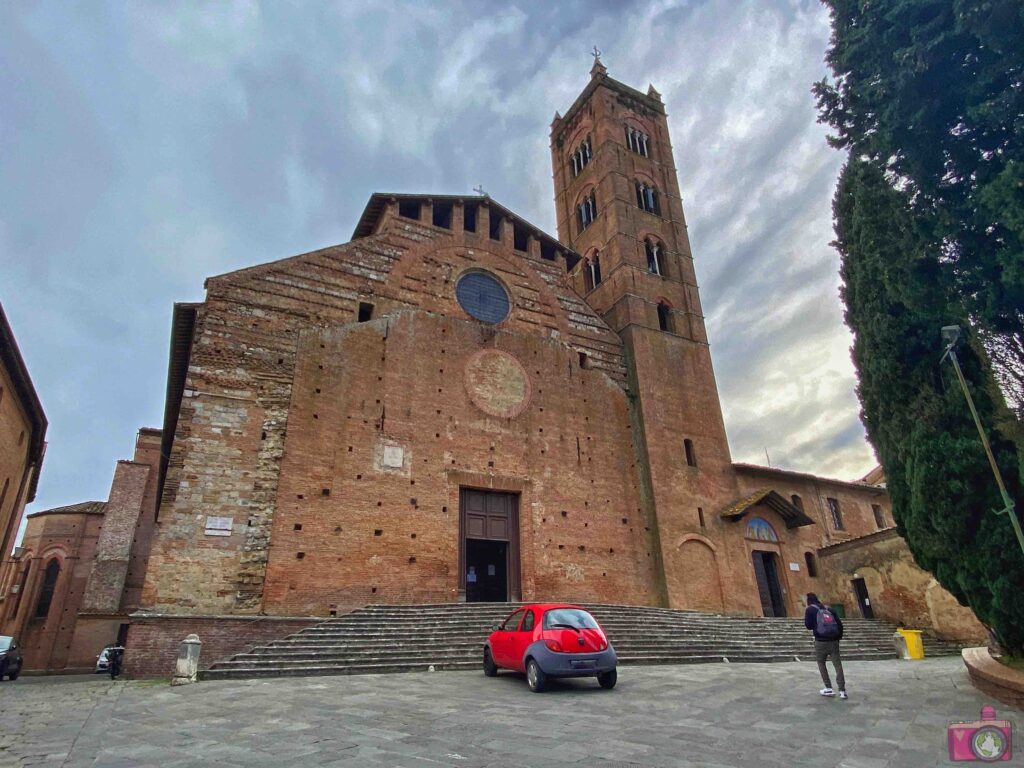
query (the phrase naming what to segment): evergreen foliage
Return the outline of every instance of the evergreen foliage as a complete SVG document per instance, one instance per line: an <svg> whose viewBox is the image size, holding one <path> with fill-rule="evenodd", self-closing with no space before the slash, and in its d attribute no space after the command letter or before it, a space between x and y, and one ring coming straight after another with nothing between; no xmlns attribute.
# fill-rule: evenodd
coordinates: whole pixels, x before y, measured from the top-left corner
<svg viewBox="0 0 1024 768"><path fill-rule="evenodd" d="M1024 415L1024 4L1019 0L824 0L832 12L833 38L827 58L836 82L815 85L822 119L834 128L833 144L868 159L908 193L908 203L916 214L929 217L972 327L981 335L1005 393L1021 419Z"/></svg>
<svg viewBox="0 0 1024 768"><path fill-rule="evenodd" d="M894 189L875 166L854 158L843 171L834 205L847 321L856 336L852 355L858 371L862 418L885 471L895 520L917 562L990 627L999 643L1014 655L1024 654L1024 560L1006 516L993 513L1003 506L962 393L951 371L940 368L939 327L957 321L950 280L936 256L938 241L927 220L914 216L905 194ZM989 423L999 404L984 361L967 345L960 345L960 361L982 419ZM1013 498L1022 498L1014 444L993 434L993 447Z"/></svg>

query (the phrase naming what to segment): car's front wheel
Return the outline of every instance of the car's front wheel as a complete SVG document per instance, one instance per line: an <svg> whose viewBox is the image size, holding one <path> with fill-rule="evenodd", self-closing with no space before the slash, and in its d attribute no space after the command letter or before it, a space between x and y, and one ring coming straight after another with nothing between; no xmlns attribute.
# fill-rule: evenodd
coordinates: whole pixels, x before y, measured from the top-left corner
<svg viewBox="0 0 1024 768"><path fill-rule="evenodd" d="M485 647L483 658L483 669L485 676L492 677L497 676L498 669L493 659L489 648Z"/></svg>
<svg viewBox="0 0 1024 768"><path fill-rule="evenodd" d="M8 672L8 679L11 681L15 681L19 677L21 669L20 670L20 666L16 671Z"/></svg>
<svg viewBox="0 0 1024 768"><path fill-rule="evenodd" d="M542 692L545 688L547 679L545 674L540 668L536 661L532 658L527 661L526 672L527 680L530 690L536 693Z"/></svg>
<svg viewBox="0 0 1024 768"><path fill-rule="evenodd" d="M613 670L598 674L597 678L600 686L604 689L611 689L615 687L617 680L617 669L611 669Z"/></svg>

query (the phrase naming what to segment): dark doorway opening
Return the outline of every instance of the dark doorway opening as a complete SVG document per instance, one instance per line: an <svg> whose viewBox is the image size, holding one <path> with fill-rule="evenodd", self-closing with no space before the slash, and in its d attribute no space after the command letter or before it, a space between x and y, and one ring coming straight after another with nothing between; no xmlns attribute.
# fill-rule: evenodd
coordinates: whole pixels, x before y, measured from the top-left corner
<svg viewBox="0 0 1024 768"><path fill-rule="evenodd" d="M753 562L755 575L764 617L786 617L786 610L780 583L776 555L770 552L753 551Z"/></svg>
<svg viewBox="0 0 1024 768"><path fill-rule="evenodd" d="M874 619L873 611L865 582L863 578L854 578L851 582L858 604L862 617L866 619Z"/></svg>
<svg viewBox="0 0 1024 768"><path fill-rule="evenodd" d="M518 494L462 488L460 492L460 598L469 601L489 601L494 602L517 601L521 599L519 572Z"/></svg>
<svg viewBox="0 0 1024 768"><path fill-rule="evenodd" d="M505 602L509 601L508 584L508 542L491 540L466 539L466 602Z"/></svg>

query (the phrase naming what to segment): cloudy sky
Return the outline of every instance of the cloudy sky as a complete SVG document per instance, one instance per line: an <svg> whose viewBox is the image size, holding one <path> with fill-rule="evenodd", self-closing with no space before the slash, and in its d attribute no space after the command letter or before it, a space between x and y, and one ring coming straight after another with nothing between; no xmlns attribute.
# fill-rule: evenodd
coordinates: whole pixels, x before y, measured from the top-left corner
<svg viewBox="0 0 1024 768"><path fill-rule="evenodd" d="M823 75L829 18L817 0L700 0L672 2L400 3L21 3L0 3L0 295L50 421L48 454L34 510L107 496L115 459L130 457L137 427L161 425L172 302L202 300L204 277L347 241L371 191L469 193L475 184L550 233L555 230L547 130L554 111L566 109L587 82L593 44L599 46L612 77L644 90L652 82L664 96L734 459L780 466L843 478L859 477L874 465L857 413L849 335L842 322L829 204L842 158L825 144L825 129L817 124L810 85Z"/></svg>

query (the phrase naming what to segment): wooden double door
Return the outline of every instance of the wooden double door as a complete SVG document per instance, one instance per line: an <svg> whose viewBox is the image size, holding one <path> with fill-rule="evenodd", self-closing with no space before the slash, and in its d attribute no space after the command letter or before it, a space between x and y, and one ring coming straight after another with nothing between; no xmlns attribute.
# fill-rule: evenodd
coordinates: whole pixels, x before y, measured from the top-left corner
<svg viewBox="0 0 1024 768"><path fill-rule="evenodd" d="M753 564L757 586L764 617L786 617L786 607L781 584L778 564L779 560L776 553L756 550L752 554Z"/></svg>
<svg viewBox="0 0 1024 768"><path fill-rule="evenodd" d="M467 488L461 488L460 493L460 594L468 602L496 602L519 601L521 595L520 578L519 521L518 494Z"/></svg>

